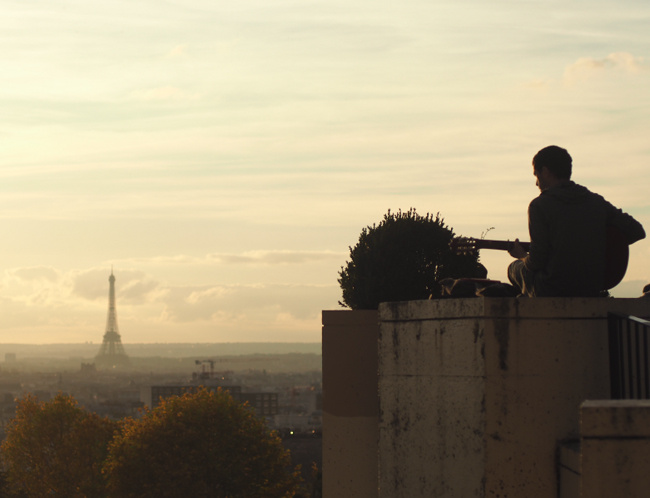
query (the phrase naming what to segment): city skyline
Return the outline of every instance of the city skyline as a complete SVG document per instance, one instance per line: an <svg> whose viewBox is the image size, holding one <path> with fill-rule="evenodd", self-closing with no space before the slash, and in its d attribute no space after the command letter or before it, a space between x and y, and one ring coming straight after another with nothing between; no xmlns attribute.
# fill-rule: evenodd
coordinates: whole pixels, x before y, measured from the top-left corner
<svg viewBox="0 0 650 498"><path fill-rule="evenodd" d="M650 5L635 0L582 2L570 1L425 2L414 0L388 5L367 1L248 1L225 5L204 0L149 2L55 0L47 3L4 2L1 20L3 77L0 81L0 229L3 235L0 281L0 343L100 343L106 316L107 278L114 267L122 343L183 342L320 342L320 310L339 308L338 274L363 228L378 222L389 209L437 213L460 235L501 239L527 238L526 208L537 192L530 163L535 152L550 143L566 147L574 158L574 178L631 214L650 231L648 120L650 72L648 53ZM632 246L629 273L613 295L634 298L650 280L650 245L646 239ZM484 251L480 255L492 278L504 280L508 254Z"/></svg>

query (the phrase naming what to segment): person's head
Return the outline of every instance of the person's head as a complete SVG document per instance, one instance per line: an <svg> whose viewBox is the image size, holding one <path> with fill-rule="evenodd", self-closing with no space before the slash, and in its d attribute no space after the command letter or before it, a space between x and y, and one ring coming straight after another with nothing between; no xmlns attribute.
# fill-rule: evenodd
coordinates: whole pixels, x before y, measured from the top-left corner
<svg viewBox="0 0 650 498"><path fill-rule="evenodd" d="M536 175L545 168L560 181L566 180L570 180L572 169L572 159L567 150L557 146L551 145L540 150L534 157L532 162Z"/></svg>

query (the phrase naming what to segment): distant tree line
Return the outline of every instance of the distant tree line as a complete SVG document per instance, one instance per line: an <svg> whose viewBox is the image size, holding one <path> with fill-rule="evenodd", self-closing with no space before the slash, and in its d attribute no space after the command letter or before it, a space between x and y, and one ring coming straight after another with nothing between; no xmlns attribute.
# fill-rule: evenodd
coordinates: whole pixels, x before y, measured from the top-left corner
<svg viewBox="0 0 650 498"><path fill-rule="evenodd" d="M181 497L186 496L225 498L264 497L272 498L297 497L301 487L299 468L291 468L289 452L284 449L281 441L251 409L238 403L225 391L201 391L165 399L154 410L145 410L140 417L114 421L84 410L71 396L60 394L49 402L40 402L30 394L18 402L15 418L7 426L5 439L0 448L3 467L0 496L31 497L58 496L69 498Z"/></svg>

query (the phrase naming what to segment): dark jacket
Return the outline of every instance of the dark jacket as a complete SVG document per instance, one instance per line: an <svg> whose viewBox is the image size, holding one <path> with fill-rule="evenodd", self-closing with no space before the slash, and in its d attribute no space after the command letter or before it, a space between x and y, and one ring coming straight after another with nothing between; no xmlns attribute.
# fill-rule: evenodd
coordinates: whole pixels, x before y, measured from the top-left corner
<svg viewBox="0 0 650 498"><path fill-rule="evenodd" d="M644 238L645 232L641 224L632 217L608 202L601 196L591 192L587 188L568 181L544 191L530 203L528 213L531 244L529 253L524 262L526 268L534 273L534 288L536 296L597 296L604 288L607 227L612 225L618 228L629 244Z"/></svg>

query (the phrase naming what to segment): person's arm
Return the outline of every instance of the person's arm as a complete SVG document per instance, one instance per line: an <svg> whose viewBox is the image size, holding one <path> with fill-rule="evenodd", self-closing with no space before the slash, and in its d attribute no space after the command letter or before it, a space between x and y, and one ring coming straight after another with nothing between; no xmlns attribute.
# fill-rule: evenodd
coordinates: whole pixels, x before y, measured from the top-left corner
<svg viewBox="0 0 650 498"><path fill-rule="evenodd" d="M528 212L530 240L531 240L529 253L523 259L525 265L527 269L534 272L541 270L546 266L550 253L551 242L548 224L544 216L539 202L542 198L536 198L529 206Z"/></svg>
<svg viewBox="0 0 650 498"><path fill-rule="evenodd" d="M508 251L511 256L517 259L525 259L528 254L528 252L522 247L518 238L513 242L513 244L512 248Z"/></svg>
<svg viewBox="0 0 650 498"><path fill-rule="evenodd" d="M627 244L632 244L637 241L645 238L646 234L642 225L630 215L617 208L610 203L606 201L608 206L607 213L607 223L615 226L625 235Z"/></svg>

